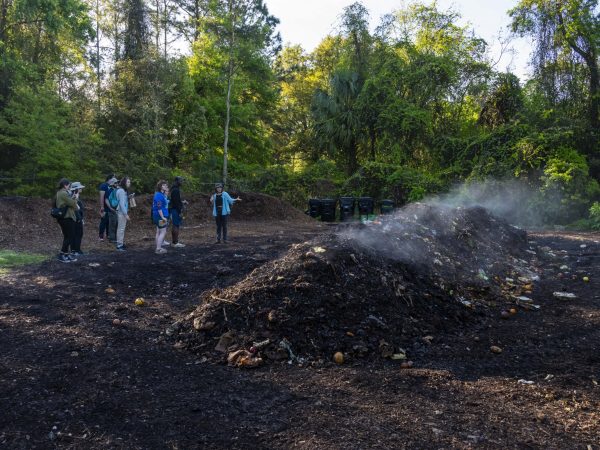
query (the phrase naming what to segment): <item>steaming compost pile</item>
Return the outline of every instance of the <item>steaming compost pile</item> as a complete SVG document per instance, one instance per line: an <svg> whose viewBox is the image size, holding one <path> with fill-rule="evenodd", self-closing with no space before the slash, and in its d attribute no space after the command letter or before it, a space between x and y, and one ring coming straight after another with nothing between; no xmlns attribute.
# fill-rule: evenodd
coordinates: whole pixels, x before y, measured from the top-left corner
<svg viewBox="0 0 600 450"><path fill-rule="evenodd" d="M492 216L481 208L452 208L414 203L391 216L369 224L348 225L304 243L295 245L282 257L256 269L242 281L224 290L209 290L202 294L199 306L189 315L169 327L166 333L177 341L176 347L189 349L215 360L227 360L232 365L252 367L266 362L285 361L308 363L330 360L335 353L337 362L376 358L408 359L412 343L426 341L430 335L462 328L497 303L515 302L535 274L532 264L532 251L528 246L526 233Z"/></svg>

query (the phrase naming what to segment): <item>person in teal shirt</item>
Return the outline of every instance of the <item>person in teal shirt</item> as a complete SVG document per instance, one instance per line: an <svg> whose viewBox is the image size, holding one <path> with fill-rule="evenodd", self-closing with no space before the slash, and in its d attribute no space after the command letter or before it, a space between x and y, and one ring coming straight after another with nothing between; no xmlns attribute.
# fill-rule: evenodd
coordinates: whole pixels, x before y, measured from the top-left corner
<svg viewBox="0 0 600 450"><path fill-rule="evenodd" d="M223 243L227 243L227 218L231 211L231 206L236 202L242 200L238 197L234 199L227 193L223 189L223 183L215 183L215 191L211 197L210 200L213 207L213 216L215 217L217 230L217 243L221 243L221 235L223 239Z"/></svg>

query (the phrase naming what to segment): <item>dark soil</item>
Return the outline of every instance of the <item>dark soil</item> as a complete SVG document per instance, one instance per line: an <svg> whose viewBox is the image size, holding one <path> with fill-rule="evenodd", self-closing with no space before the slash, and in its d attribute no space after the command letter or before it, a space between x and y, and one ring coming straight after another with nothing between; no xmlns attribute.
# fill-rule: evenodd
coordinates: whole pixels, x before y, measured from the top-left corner
<svg viewBox="0 0 600 450"><path fill-rule="evenodd" d="M266 213L263 222L234 218L231 225L232 243L228 246L212 244L212 224L198 221L181 234L188 247L159 257L152 253L152 228L132 226L128 233L131 251L116 255L107 244L87 241L90 253L73 265L50 261L1 274L4 295L0 301L0 445L6 448L385 448L598 448L600 432L600 316L599 235L544 233L530 235L528 244L518 232L497 238L497 258L493 261L476 237L472 241L487 257L463 270L442 271L452 265L440 250L438 273L419 272L404 261L377 260L368 249L355 249L357 262L345 251L331 252L334 237L317 237L325 228L308 221L278 221ZM291 284L298 279L277 280L282 263L307 260L316 262L307 272L318 286L320 270L330 280L337 279L326 262L331 262L341 280L351 271L364 282L349 286L352 292L373 277L369 265L384 261L379 270L403 270L406 290L426 289L435 308L422 309L393 296L403 316L416 309L413 325L413 329L397 342L388 333L374 336L388 340L396 352L402 343L415 366L401 370L400 362L381 357L378 347L367 345L367 354L358 358L348 342L346 363L340 367L330 361L328 342L344 343L359 327L343 323L344 311L338 307L339 327L330 325L318 351L303 347L299 331L288 339L307 359L302 364L267 360L259 369L242 370L214 362L212 348L218 339L216 329L208 352L189 351L187 343L165 333L174 322L194 311L210 294L231 301L231 291L263 275L275 275L272 292L257 284L257 293L298 292ZM51 252L59 234L51 221L45 229L32 219L9 237L1 229L2 247ZM522 309L504 321L499 312L514 304L513 296L525 294L541 307L537 310ZM541 280L507 282L506 262L511 260L518 275L529 276L524 269L534 268ZM268 331L278 337L282 308L270 326L239 329ZM493 266L485 269L488 284L472 272L483 262ZM555 291L575 292L577 298L565 301L552 296ZM435 326L437 310L453 320L446 326ZM451 280L457 285L433 288L432 280ZM475 303L475 308L466 308L457 295ZM489 351L493 344L504 350L498 355ZM377 327L364 326L365 334L376 333ZM137 297L145 298L145 306L134 306ZM274 309L271 298L265 297L267 308ZM324 255L311 249L325 247ZM317 257L303 258L309 250ZM482 230L477 222L471 230Z"/></svg>

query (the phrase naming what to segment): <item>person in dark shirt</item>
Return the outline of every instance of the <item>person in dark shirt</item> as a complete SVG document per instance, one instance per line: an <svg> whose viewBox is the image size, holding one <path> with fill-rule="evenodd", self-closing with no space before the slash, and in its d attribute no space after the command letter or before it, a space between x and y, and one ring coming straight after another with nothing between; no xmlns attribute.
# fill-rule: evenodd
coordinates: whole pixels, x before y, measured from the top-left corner
<svg viewBox="0 0 600 450"><path fill-rule="evenodd" d="M180 227L182 226L184 217L183 215L187 201L181 199L181 189L184 179L177 175L171 188L169 207L169 212L172 228L171 227L172 235L172 246L178 248L186 247L184 243L179 242Z"/></svg>
<svg viewBox="0 0 600 450"><path fill-rule="evenodd" d="M230 213L232 205L236 202L241 201L240 197L233 199L229 194L223 190L223 184L218 182L215 186L215 193L211 196L210 200L213 206L213 215L216 219L217 235L217 243L221 243L221 235L223 238L223 242L227 243L227 218Z"/></svg>
<svg viewBox="0 0 600 450"><path fill-rule="evenodd" d="M105 182L101 183L98 188L99 194L99 211L101 219L99 226L99 240L103 242L105 233L106 233L108 237L109 217L109 209L105 202L108 198L110 187L108 182L115 177L112 173L106 176Z"/></svg>

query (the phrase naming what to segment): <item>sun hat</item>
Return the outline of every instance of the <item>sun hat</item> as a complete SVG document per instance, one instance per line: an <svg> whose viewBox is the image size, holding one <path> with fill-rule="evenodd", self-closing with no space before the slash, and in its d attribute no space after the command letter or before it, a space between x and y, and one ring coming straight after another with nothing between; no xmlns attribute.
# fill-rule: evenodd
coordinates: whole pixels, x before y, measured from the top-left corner
<svg viewBox="0 0 600 450"><path fill-rule="evenodd" d="M86 187L79 182L78 181L71 183L70 191L71 189L71 191L80 189L84 189L82 188Z"/></svg>

